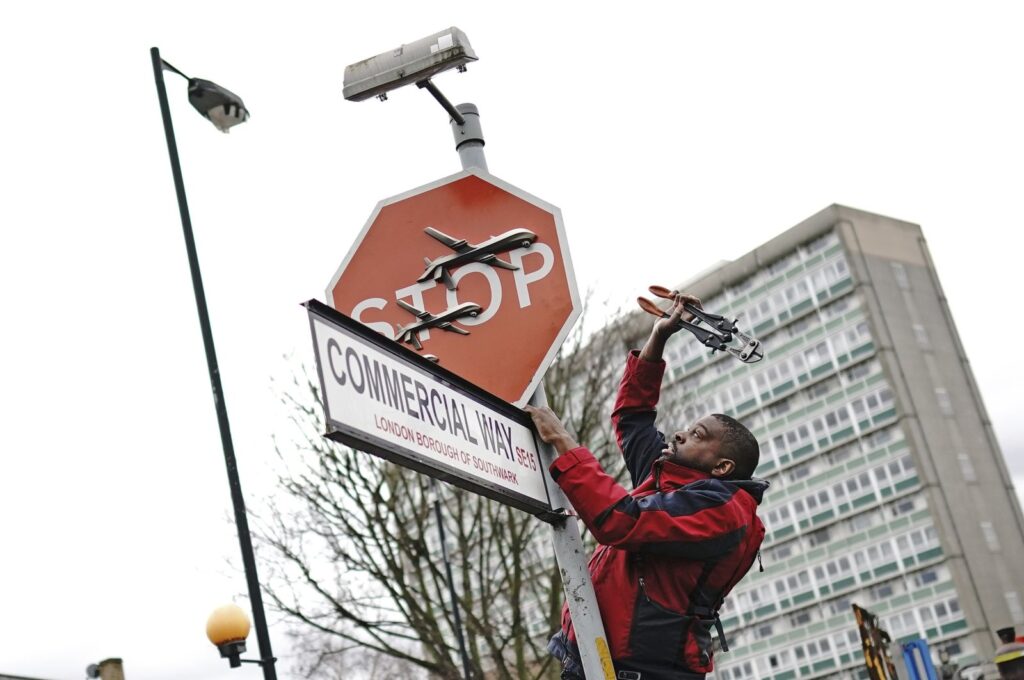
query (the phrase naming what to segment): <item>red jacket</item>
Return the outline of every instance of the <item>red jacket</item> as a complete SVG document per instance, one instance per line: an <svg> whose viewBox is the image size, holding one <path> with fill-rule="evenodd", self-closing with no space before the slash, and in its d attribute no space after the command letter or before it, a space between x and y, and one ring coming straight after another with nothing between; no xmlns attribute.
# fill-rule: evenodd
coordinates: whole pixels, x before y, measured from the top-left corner
<svg viewBox="0 0 1024 680"><path fill-rule="evenodd" d="M572 449L555 459L550 468L552 476L566 494L579 516L601 544L591 559L589 567L612 656L617 669L640 672L643 680L678 678L681 673L704 673L712 671L712 627L723 637L717 611L727 593L750 570L766 531L755 510L768 483L762 480L722 480L664 459L665 438L653 427L665 362L646 362L634 352L629 356L611 419L635 489L630 493L606 473L586 447ZM563 607L562 639L575 654L575 639L567 607ZM551 650L558 655L555 640Z"/></svg>

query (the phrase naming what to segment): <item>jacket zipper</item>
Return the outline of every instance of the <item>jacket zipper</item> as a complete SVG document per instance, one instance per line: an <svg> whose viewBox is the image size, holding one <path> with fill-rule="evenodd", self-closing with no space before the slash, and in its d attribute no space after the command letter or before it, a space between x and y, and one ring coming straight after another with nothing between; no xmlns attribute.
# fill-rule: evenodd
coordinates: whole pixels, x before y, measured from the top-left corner
<svg viewBox="0 0 1024 680"><path fill-rule="evenodd" d="M638 580L639 584L644 597L649 603L654 604L651 600L647 592L644 577L639 575Z"/></svg>

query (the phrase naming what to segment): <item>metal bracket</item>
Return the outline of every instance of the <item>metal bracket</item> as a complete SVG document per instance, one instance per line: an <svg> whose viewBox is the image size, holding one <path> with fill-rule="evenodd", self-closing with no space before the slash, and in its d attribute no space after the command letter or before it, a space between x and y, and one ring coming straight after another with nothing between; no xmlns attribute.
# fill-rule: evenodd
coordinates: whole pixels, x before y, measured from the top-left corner
<svg viewBox="0 0 1024 680"><path fill-rule="evenodd" d="M456 108L433 83L429 78L416 82L417 88L425 89L434 97L449 114L452 119L460 126L465 124L465 119L462 114Z"/></svg>
<svg viewBox="0 0 1024 680"><path fill-rule="evenodd" d="M569 513L563 508L558 508L552 511L537 513L535 517L551 525L560 525L565 523L570 518L574 516L573 514Z"/></svg>

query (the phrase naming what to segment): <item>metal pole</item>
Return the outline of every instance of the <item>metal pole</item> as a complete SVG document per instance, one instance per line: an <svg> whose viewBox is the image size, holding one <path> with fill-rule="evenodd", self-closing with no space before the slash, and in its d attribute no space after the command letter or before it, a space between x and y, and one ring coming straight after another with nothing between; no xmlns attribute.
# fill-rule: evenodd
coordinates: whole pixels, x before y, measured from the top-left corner
<svg viewBox="0 0 1024 680"><path fill-rule="evenodd" d="M614 680L615 673L587 563L586 551L576 519L570 515L566 520L552 524L552 541L586 677L590 680ZM463 169L475 167L487 170L483 147L484 140L477 107L465 102L455 108L465 117L465 123L460 125L453 120L451 124ZM553 508L570 508L570 504L562 491L546 473L544 477ZM555 457L554 448L540 441L539 452L546 471ZM546 391L541 383L530 400L530 404L539 407L547 405Z"/></svg>
<svg viewBox="0 0 1024 680"><path fill-rule="evenodd" d="M436 479L431 478L431 485L434 496L434 507L443 558L445 565L454 621L454 625L463 665L463 675L465 680L471 680L472 676L469 657L467 651L461 621L460 608L455 589L452 568L448 553L445 533L440 503L440 491Z"/></svg>
<svg viewBox="0 0 1024 680"><path fill-rule="evenodd" d="M595 593L587 564L587 554L575 516L569 516L563 521L552 525L552 542L586 678L590 680L614 680L615 673ZM547 473L544 477L552 507L570 508L571 505L561 489ZM554 447L539 440L539 452L544 469L548 470L556 455ZM548 406L545 389L542 382L530 400L530 404L537 407Z"/></svg>
<svg viewBox="0 0 1024 680"><path fill-rule="evenodd" d="M265 680L276 680L275 659L272 653L252 545L223 394L205 297L195 245L163 75L163 64L158 48L152 47L151 53L155 79L186 246L194 292L204 345L234 510L235 518L259 648L261 665Z"/></svg>

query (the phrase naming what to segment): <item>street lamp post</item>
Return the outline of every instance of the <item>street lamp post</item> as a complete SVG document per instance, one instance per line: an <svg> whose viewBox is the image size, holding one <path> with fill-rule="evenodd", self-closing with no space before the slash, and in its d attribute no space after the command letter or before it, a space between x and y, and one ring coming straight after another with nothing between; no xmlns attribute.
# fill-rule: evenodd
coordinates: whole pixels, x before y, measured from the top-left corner
<svg viewBox="0 0 1024 680"><path fill-rule="evenodd" d="M273 656L261 594L252 544L233 446L206 302L191 224L163 74L165 68L187 78L190 103L223 132L247 119L248 113L239 97L210 81L189 78L161 58L157 47L152 47L151 54L155 79L190 268L193 287L203 340L234 510L234 514L257 636L260 658L258 662L262 667L265 680L276 680L275 660Z"/></svg>

